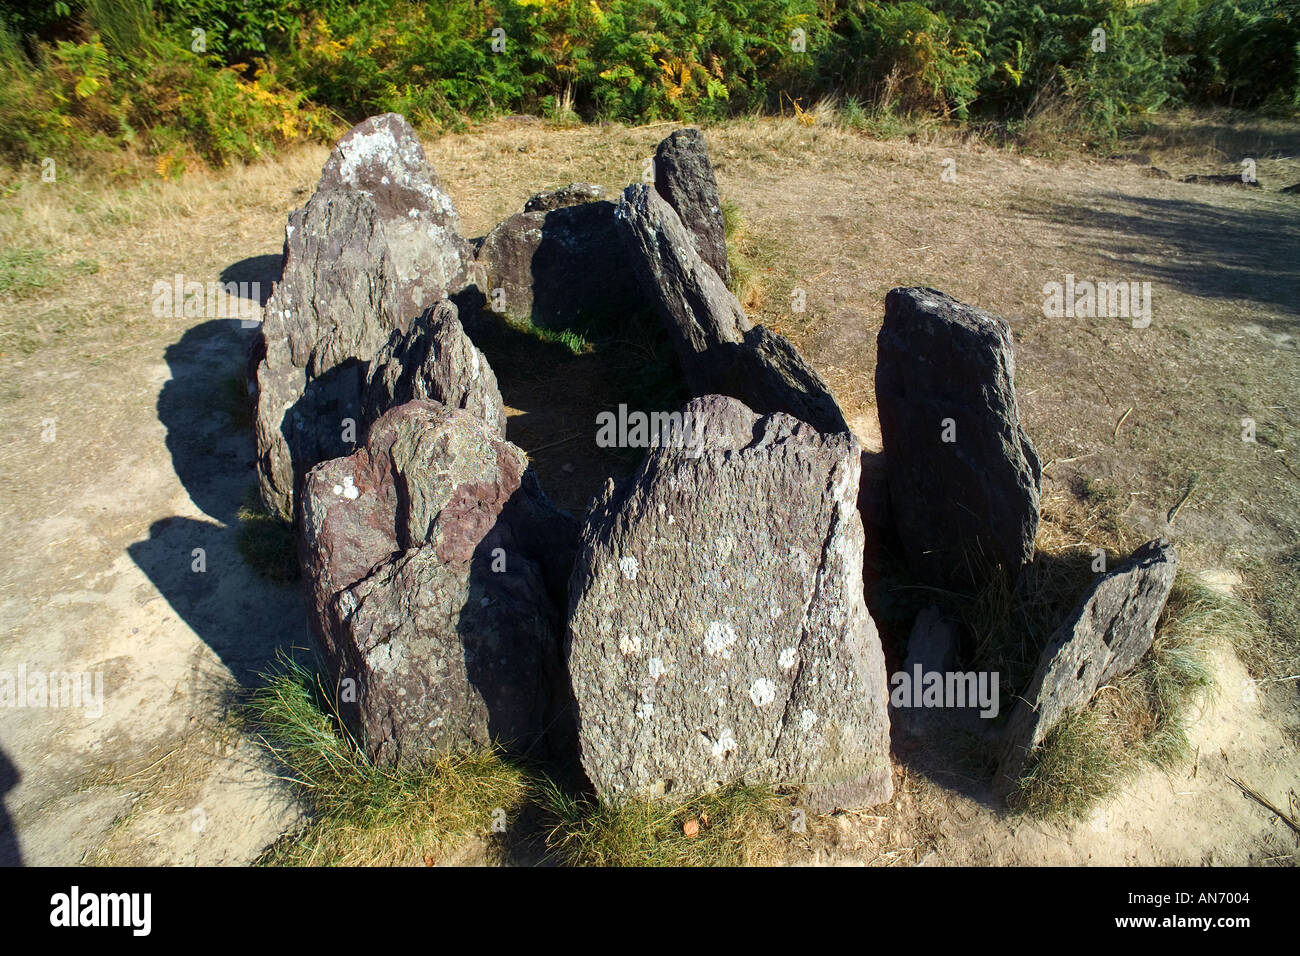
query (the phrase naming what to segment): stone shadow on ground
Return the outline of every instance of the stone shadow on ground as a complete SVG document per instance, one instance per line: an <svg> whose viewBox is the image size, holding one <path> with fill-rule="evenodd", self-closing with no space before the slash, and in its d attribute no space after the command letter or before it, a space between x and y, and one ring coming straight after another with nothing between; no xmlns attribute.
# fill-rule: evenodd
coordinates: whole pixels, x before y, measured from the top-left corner
<svg viewBox="0 0 1300 956"><path fill-rule="evenodd" d="M1300 330L1300 303L1294 291L1300 286L1300 215L1293 204L1282 205L1282 201L1258 201L1243 205L1106 193L1101 208L1045 201L1018 200L1015 212L1059 224L1068 222L1081 244L1112 262L1111 274L1097 276L1079 275L1077 279L1129 280L1148 279L1153 283L1153 315L1160 322L1159 284L1167 283L1186 293L1204 298L1249 300L1296 317L1286 322L1260 315L1258 322L1285 325L1292 332ZM1061 276L1047 276L1061 282Z"/></svg>
<svg viewBox="0 0 1300 956"><path fill-rule="evenodd" d="M177 613L213 651L241 684L250 685L271 665L280 651L314 647L299 589L266 581L245 561L238 548L239 510L255 483L253 438L242 402L248 401L242 378L249 346L257 329L243 329L241 321L217 319L193 326L164 352L172 374L159 393L157 409L176 474L193 502L211 521L179 516L159 520L151 526L148 538L130 545L127 552Z"/></svg>
<svg viewBox="0 0 1300 956"><path fill-rule="evenodd" d="M222 283L258 283L257 302L259 307L264 307L270 296L274 284L281 280L283 258L282 254L266 254L248 257L226 266L221 272L219 278Z"/></svg>
<svg viewBox="0 0 1300 956"><path fill-rule="evenodd" d="M0 866L21 866L23 862L16 829L4 805L4 795L16 787L21 777L17 768L2 750L0 750Z"/></svg>

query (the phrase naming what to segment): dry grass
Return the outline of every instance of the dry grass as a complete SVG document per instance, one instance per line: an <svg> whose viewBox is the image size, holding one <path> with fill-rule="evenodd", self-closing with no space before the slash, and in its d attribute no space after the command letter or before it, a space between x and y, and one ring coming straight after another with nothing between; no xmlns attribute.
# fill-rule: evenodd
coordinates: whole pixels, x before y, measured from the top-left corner
<svg viewBox="0 0 1300 956"><path fill-rule="evenodd" d="M781 860L783 831L788 832L794 810L793 801L769 787L745 786L736 784L683 802L632 800L618 807L573 797L552 786L544 790L547 809L558 821L552 827L546 840L563 861L571 865L610 866L746 866L771 864Z"/></svg>
<svg viewBox="0 0 1300 956"><path fill-rule="evenodd" d="M374 766L327 708L319 686L302 666L288 661L251 697L250 718L262 742L279 762L308 809L311 821L304 830L288 835L268 850L262 862L275 865L415 865L437 860L473 835L489 836L515 817L529 794L530 781L526 773L491 751L470 751L441 755L423 764L388 768Z"/></svg>
<svg viewBox="0 0 1300 956"><path fill-rule="evenodd" d="M1237 644L1260 625L1249 607L1201 585L1184 572L1180 572L1158 625L1152 648L1133 671L1100 688L1088 707L1061 722L1035 752L1011 801L1013 807L1032 816L1063 821L1082 819L1102 800L1121 788L1147 765L1171 770L1189 757L1187 729L1204 697L1215 690L1211 662L1215 648Z"/></svg>
<svg viewBox="0 0 1300 956"><path fill-rule="evenodd" d="M304 829L285 836L265 853L262 862L271 865L407 865L438 862L454 856L475 837L494 842L498 858L505 847L507 829L515 846L538 846L568 865L754 865L774 862L781 856L780 832L790 826L794 800L768 787L733 785L684 802L635 800L617 807L569 793L539 771L518 766L491 750L466 750L399 767L377 767L368 760L329 707L318 683L299 665L287 660L251 698L248 710L251 725L300 796L311 820Z"/></svg>

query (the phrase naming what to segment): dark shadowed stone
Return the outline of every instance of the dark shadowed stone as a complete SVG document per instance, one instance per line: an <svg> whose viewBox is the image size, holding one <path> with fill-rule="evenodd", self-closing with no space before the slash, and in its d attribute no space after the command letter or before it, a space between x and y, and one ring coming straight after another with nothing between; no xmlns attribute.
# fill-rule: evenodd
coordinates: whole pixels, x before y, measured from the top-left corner
<svg viewBox="0 0 1300 956"><path fill-rule="evenodd" d="M1283 188L1279 191L1285 194L1300 194L1300 182Z"/></svg>
<svg viewBox="0 0 1300 956"><path fill-rule="evenodd" d="M309 606L339 698L340 713L372 759L388 764L473 744L503 743L518 751L535 750L546 728L562 718L568 697L558 639L563 582L576 547L574 524L551 507L527 469L526 456L470 412L416 400L385 413L370 429L365 445L352 455L318 464L305 478L299 502L300 552L310 595Z"/></svg>
<svg viewBox="0 0 1300 956"><path fill-rule="evenodd" d="M691 128L675 131L658 145L654 158L654 188L671 205L691 234L695 249L725 283L730 283L730 276L724 220L716 181L702 131Z"/></svg>
<svg viewBox="0 0 1300 956"><path fill-rule="evenodd" d="M930 288L894 289L887 295L884 325L879 333L875 386L892 511L908 566L923 583L949 588L979 586L995 564L1013 574L1032 557L1039 516L1041 463L1020 421L1014 386L1014 357L1009 327L999 318Z"/></svg>
<svg viewBox="0 0 1300 956"><path fill-rule="evenodd" d="M1032 751L1060 721L1083 708L1102 685L1132 670L1153 643L1157 621L1172 589L1177 567L1176 551L1167 539L1157 539L1144 544L1122 565L1104 575L1089 589L1068 621L1053 634L1042 653L1036 671L1013 710L1003 732L995 789L1003 798L1013 792Z"/></svg>
<svg viewBox="0 0 1300 956"><path fill-rule="evenodd" d="M842 413L825 382L786 339L761 326L751 327L740 305L716 273L694 250L685 227L672 208L655 191L637 183L626 190L617 212L620 231L647 296L651 299L673 342L690 389L695 395L718 394L733 396L761 414L786 412L828 434L848 430Z"/></svg>
<svg viewBox="0 0 1300 956"><path fill-rule="evenodd" d="M311 465L352 451L344 439L344 419L359 417L366 366L396 328L404 330L417 315L468 281L471 247L458 233L458 217L408 123L395 113L364 120L341 139L325 164L317 190L305 206L290 215L286 233L281 280L266 304L256 369L258 473L262 501L273 511L291 513L295 482Z"/></svg>
<svg viewBox="0 0 1300 956"><path fill-rule="evenodd" d="M524 212L546 212L565 207L604 200L606 195L605 189L601 186L587 183L573 183L553 191L538 193L525 202Z"/></svg>
<svg viewBox="0 0 1300 956"><path fill-rule="evenodd" d="M645 306L645 300L615 230L613 203L602 201L589 202L577 200L579 192L566 197L573 202L557 204L556 194L538 195L542 208L513 215L494 228L481 242L477 258L482 289L489 307L504 314L513 324L530 323L543 328L580 327L586 322L624 314Z"/></svg>
<svg viewBox="0 0 1300 956"><path fill-rule="evenodd" d="M1195 174L1184 177L1181 182L1194 184L1238 186L1252 188L1262 188L1258 179L1244 180L1240 174Z"/></svg>
<svg viewBox="0 0 1300 956"><path fill-rule="evenodd" d="M955 665L958 637L955 624L945 616L941 610L934 606L929 606L919 612L914 622L907 645L907 654L903 669L905 673L912 675L919 664L922 673L938 672L946 673Z"/></svg>
<svg viewBox="0 0 1300 956"><path fill-rule="evenodd" d="M462 328L455 304L444 299L416 320L407 331L396 330L371 364L364 402L364 419L367 426L389 409L415 399L427 399L455 408L465 409L485 422L501 438L505 434L506 414L495 376L485 357L473 344Z"/></svg>
<svg viewBox="0 0 1300 956"><path fill-rule="evenodd" d="M740 344L751 326L740 305L719 276L696 252L690 234L672 207L646 184L633 184L626 189L616 211L617 228L643 290L655 305L673 341L689 387L695 395L711 394L720 369L726 369L733 358L725 348L726 343Z"/></svg>
<svg viewBox="0 0 1300 956"><path fill-rule="evenodd" d="M744 333L744 342L739 346L731 345L732 363L727 372L727 379L717 391L738 398L759 414L784 412L810 424L825 434L849 430L841 410L824 380L804 359L788 340L762 326L756 326Z"/></svg>
<svg viewBox="0 0 1300 956"><path fill-rule="evenodd" d="M760 418L735 399L712 395L687 404L693 435L684 446L651 449L637 473L618 486L611 482L589 510L571 583L568 659L578 714L582 765L602 798L618 803L637 795L689 796L735 780L801 784L814 811L875 805L892 796L885 665L878 634L864 604L862 577L863 531L856 507L861 449L848 432L827 436L784 414Z"/></svg>

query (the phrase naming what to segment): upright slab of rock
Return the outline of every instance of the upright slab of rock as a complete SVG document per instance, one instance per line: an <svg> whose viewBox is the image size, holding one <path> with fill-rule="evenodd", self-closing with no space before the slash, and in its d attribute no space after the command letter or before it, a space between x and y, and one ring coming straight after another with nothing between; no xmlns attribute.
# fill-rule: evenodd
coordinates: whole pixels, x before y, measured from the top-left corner
<svg viewBox="0 0 1300 956"><path fill-rule="evenodd" d="M351 456L320 463L306 475L300 500L300 552L308 584L313 623L330 666L343 717L374 761L391 763L472 744L500 742L520 751L533 749L568 701L558 643L563 587L576 545L576 528L549 505L527 468L526 456L471 412L414 400L387 412L372 426L364 446Z"/></svg>
<svg viewBox="0 0 1300 956"><path fill-rule="evenodd" d="M368 363L396 330L405 331L414 318L468 281L473 252L458 232L458 217L410 126L398 114L385 114L364 121L341 138L325 164L317 190L305 206L289 215L281 279L266 305L254 376L257 393L256 430L261 498L270 510L291 514L296 480L316 462L348 453L344 419L359 419Z"/></svg>
<svg viewBox="0 0 1300 956"><path fill-rule="evenodd" d="M1173 585L1177 567L1176 551L1169 541L1160 538L1144 544L1122 565L1104 575L1090 588L1069 620L1054 633L1042 653L1036 671L1013 709L1003 733L994 790L1004 797L1013 791L1033 750L1061 720L1083 708L1103 684L1132 670L1153 643L1156 625Z"/></svg>
<svg viewBox="0 0 1300 956"><path fill-rule="evenodd" d="M674 209L691 234L694 247L704 261L709 264L726 285L730 283L730 276L724 218L713 168L708 156L704 136L699 129L690 128L675 131L658 145L654 158L654 186L659 195Z"/></svg>
<svg viewBox="0 0 1300 956"><path fill-rule="evenodd" d="M823 433L831 434L850 430L842 411L826 383L787 339L760 325L746 331L741 346L727 346L732 356L723 393L738 397L755 411L764 414L784 412L810 424Z"/></svg>
<svg viewBox="0 0 1300 956"><path fill-rule="evenodd" d="M714 269L697 253L690 233L672 207L650 187L636 183L626 190L616 212L619 230L645 291L669 332L689 387L694 395L723 394L736 397L759 413L786 412L826 433L847 431L845 420L827 385L786 339L760 326L752 327L741 306Z"/></svg>
<svg viewBox="0 0 1300 956"><path fill-rule="evenodd" d="M1010 331L1004 320L930 288L899 288L887 294L884 324L879 334L875 388L894 519L910 569L922 582L946 588L967 588L981 584L986 571L996 564L1013 574L1032 557L1039 516L1041 469L1037 454L1020 421L1014 386L1014 356Z"/></svg>
<svg viewBox="0 0 1300 956"><path fill-rule="evenodd" d="M645 305L641 290L615 230L613 203L603 200L603 188L579 182L555 191L533 196L523 210L494 227L483 240L476 255L480 281L488 306L516 323L531 323L542 328L565 328L587 320L618 316Z"/></svg>
<svg viewBox="0 0 1300 956"><path fill-rule="evenodd" d="M604 799L620 803L636 795L692 795L735 780L802 784L812 810L874 805L892 796L885 665L878 635L864 603L862 577L863 531L856 505L861 452L849 432L827 436L784 414L760 418L735 399L709 395L685 407L692 426L686 446L652 449L633 478L608 487L589 512L572 580L567 657L578 711L581 760L589 778Z"/></svg>
<svg viewBox="0 0 1300 956"><path fill-rule="evenodd" d="M431 400L454 408L465 409L488 425L497 436L505 437L506 413L495 375L483 354L473 345L460 323L456 306L449 300L444 300L420 316L407 331L394 330L388 342L370 364L364 402L364 420L367 427L387 410L415 399Z"/></svg>
<svg viewBox="0 0 1300 956"><path fill-rule="evenodd" d="M731 358L724 348L725 343L739 344L752 325L718 273L701 258L693 244L693 237L671 206L652 188L644 184L633 184L626 189L615 213L619 232L643 288L656 306L674 343L688 385L696 395L711 394L720 370L728 367Z"/></svg>

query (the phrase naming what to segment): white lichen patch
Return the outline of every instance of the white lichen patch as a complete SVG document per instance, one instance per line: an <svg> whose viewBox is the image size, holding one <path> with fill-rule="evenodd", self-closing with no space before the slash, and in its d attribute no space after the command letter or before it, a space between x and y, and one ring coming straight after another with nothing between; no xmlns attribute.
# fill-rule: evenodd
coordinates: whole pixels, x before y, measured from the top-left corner
<svg viewBox="0 0 1300 956"><path fill-rule="evenodd" d="M799 716L797 725L800 732L807 732L812 728L818 719L816 714L808 709L803 709Z"/></svg>
<svg viewBox="0 0 1300 956"><path fill-rule="evenodd" d="M355 500L359 497L360 491L354 486L354 479L350 476L345 476L341 485L337 484L332 487L332 491L334 495L343 497L348 500Z"/></svg>
<svg viewBox="0 0 1300 956"><path fill-rule="evenodd" d="M651 678L657 680L666 673L666 668L661 659L657 657L650 659L648 663L648 671Z"/></svg>
<svg viewBox="0 0 1300 956"><path fill-rule="evenodd" d="M780 653L778 660L779 665L785 670L789 670L796 662L796 649L793 647L786 647Z"/></svg>
<svg viewBox="0 0 1300 956"><path fill-rule="evenodd" d="M711 751L713 758L721 759L728 755L737 751L738 746L735 740L733 731L729 728L723 728L712 746Z"/></svg>
<svg viewBox="0 0 1300 956"><path fill-rule="evenodd" d="M625 579L631 581L635 580L639 571L639 563L635 557L631 555L626 555L620 558L618 564L619 570Z"/></svg>
<svg viewBox="0 0 1300 956"><path fill-rule="evenodd" d="M749 693L755 706L760 708L769 704L775 699L776 691L776 685L770 680L766 678L758 678L751 686Z"/></svg>
<svg viewBox="0 0 1300 956"><path fill-rule="evenodd" d="M703 649L708 656L720 657L730 660L732 645L737 641L737 635L734 628L728 621L714 621L709 624L704 640Z"/></svg>
<svg viewBox="0 0 1300 956"><path fill-rule="evenodd" d="M618 646L621 653L625 656L636 656L640 654L642 646L640 637L636 635L621 634Z"/></svg>

